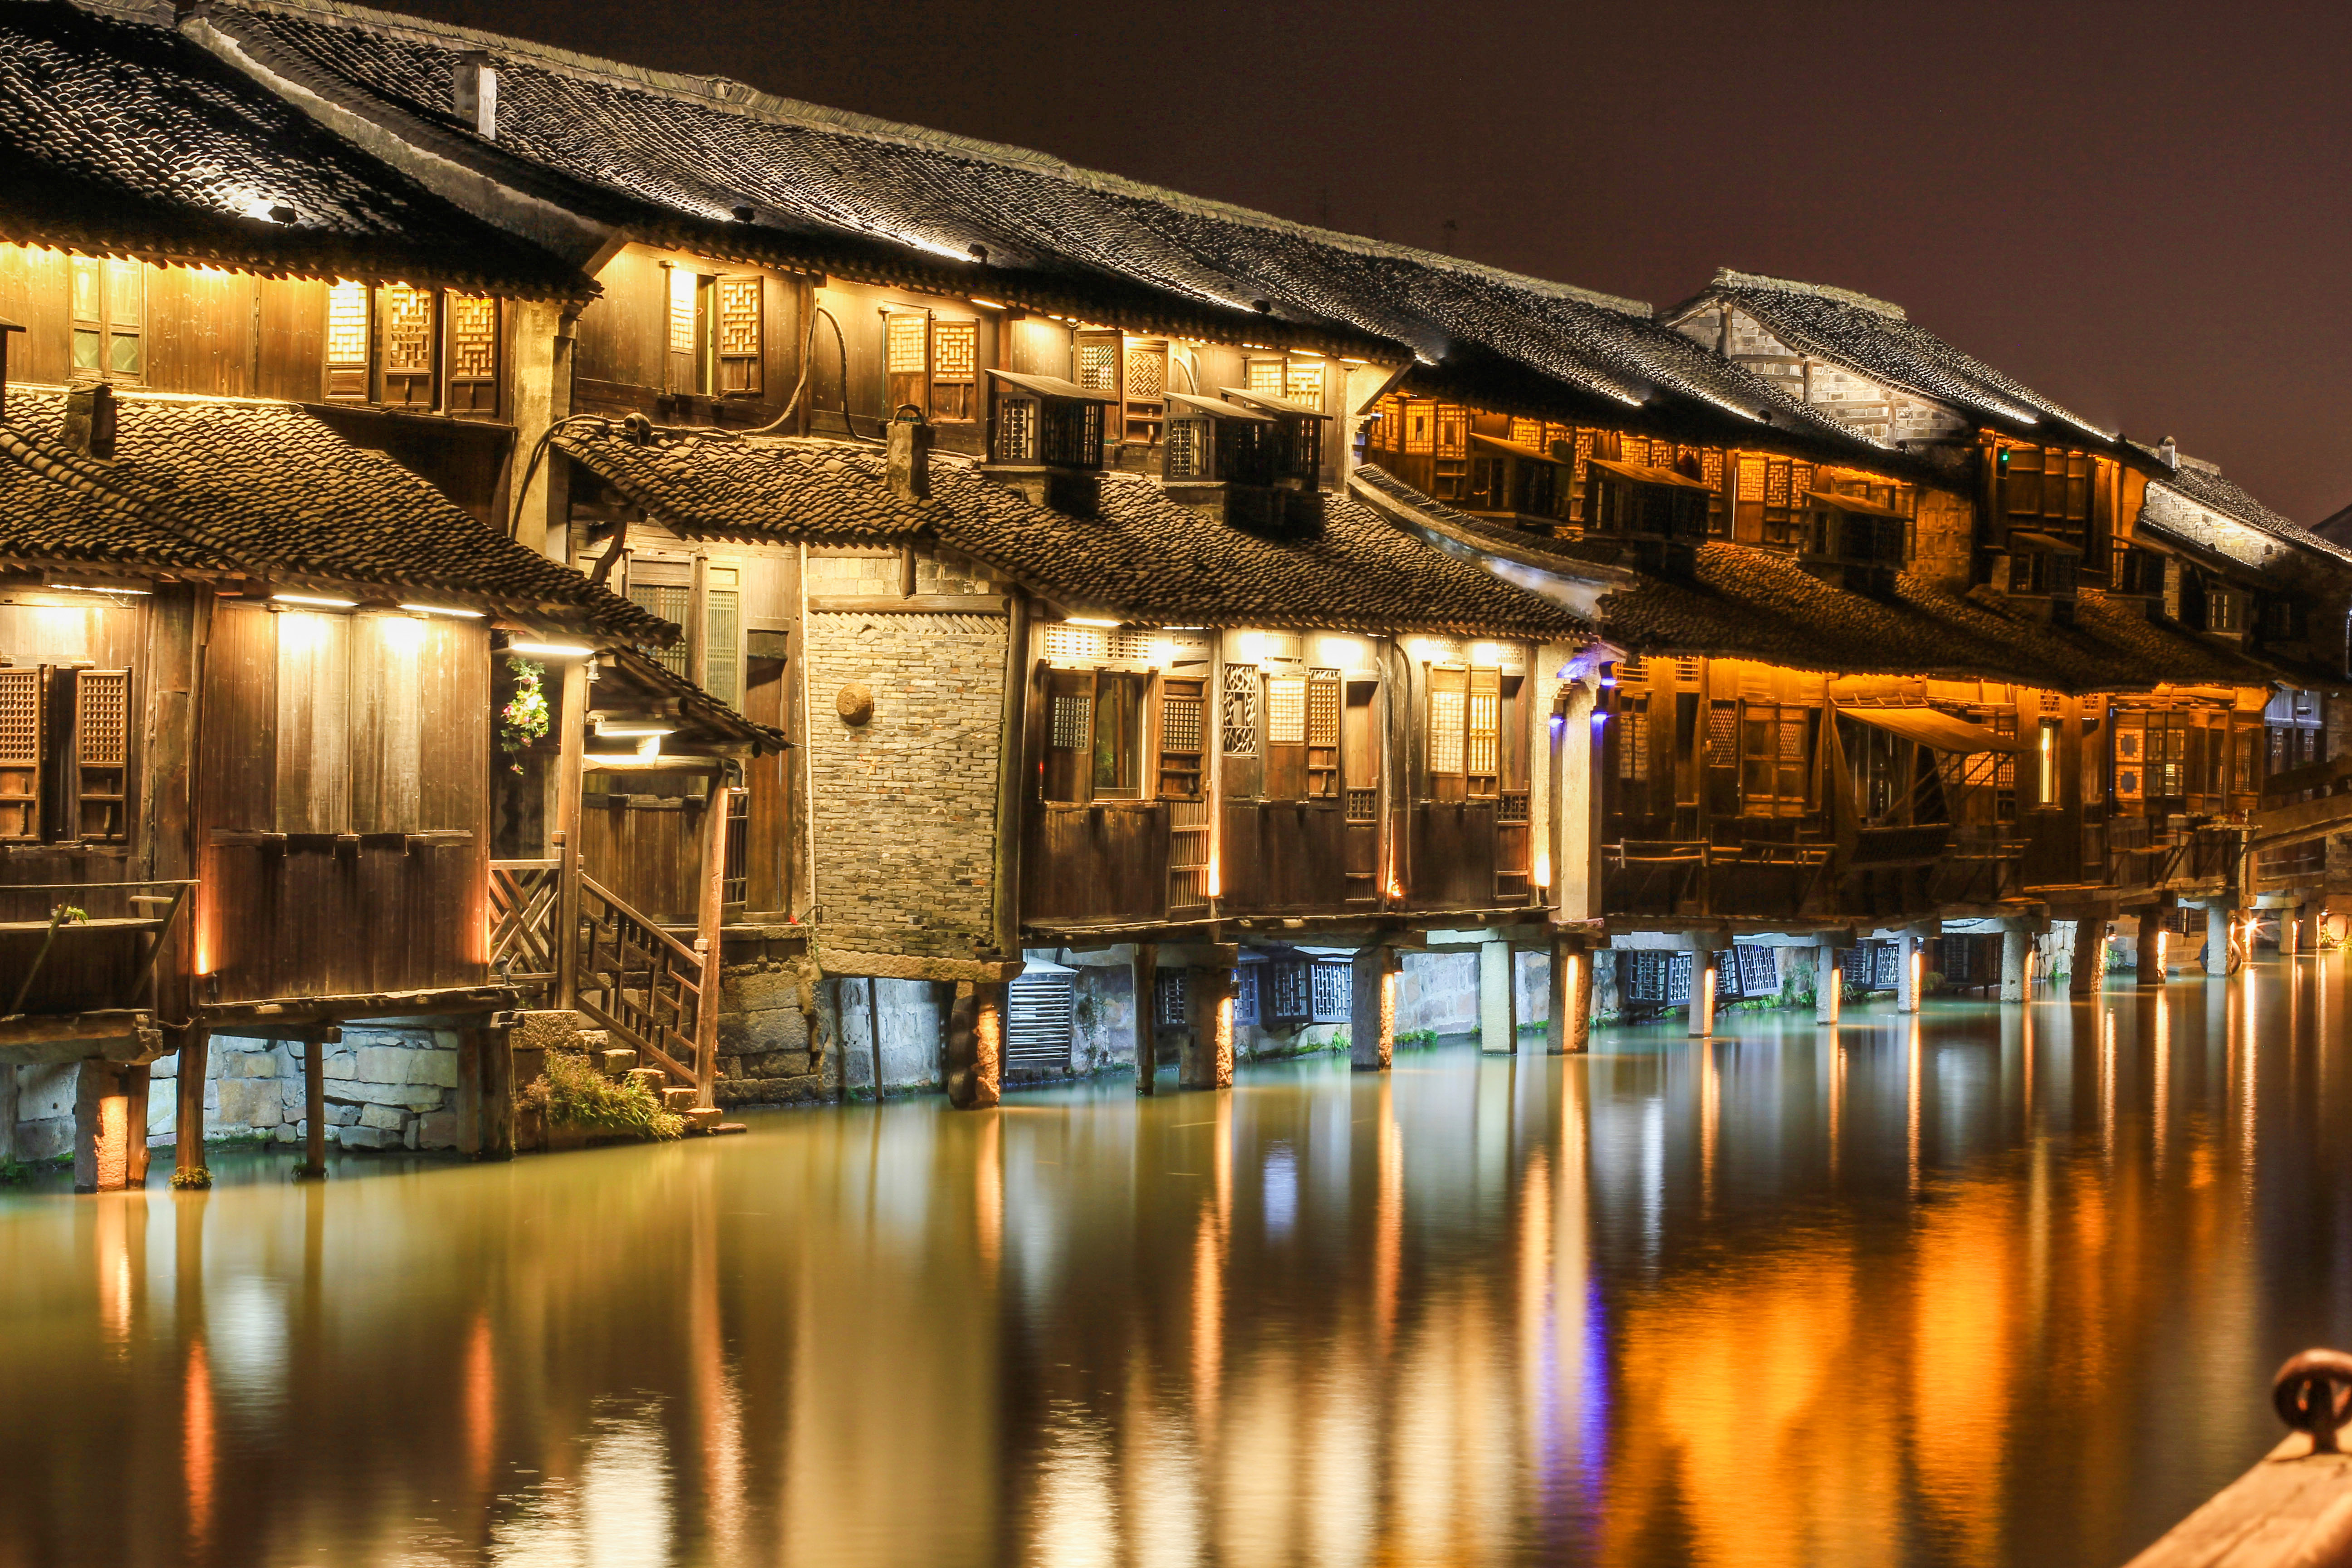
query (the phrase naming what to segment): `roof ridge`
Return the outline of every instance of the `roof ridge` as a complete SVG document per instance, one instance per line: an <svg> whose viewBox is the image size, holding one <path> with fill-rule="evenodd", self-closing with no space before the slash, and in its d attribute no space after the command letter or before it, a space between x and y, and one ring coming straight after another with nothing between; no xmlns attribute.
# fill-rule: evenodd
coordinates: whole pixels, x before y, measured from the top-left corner
<svg viewBox="0 0 2352 1568"><path fill-rule="evenodd" d="M1652 319L1654 304L1419 247L1331 229L1076 164L1051 153L783 97L724 76L670 72L561 48L526 38L422 18L337 0L235 0L242 7L408 35L422 42L445 44L453 41L533 58L540 65L588 77L596 77L762 119L814 129L856 133L1045 174L1104 194L1146 200L1191 214L1304 237L1366 256L1402 260L1525 289L1633 318Z"/></svg>
<svg viewBox="0 0 2352 1568"><path fill-rule="evenodd" d="M1812 296L1861 308L1895 321L1908 321L1907 313L1904 306L1844 288L1771 276L1741 272L1728 268L1718 268L1711 286L1750 289Z"/></svg>

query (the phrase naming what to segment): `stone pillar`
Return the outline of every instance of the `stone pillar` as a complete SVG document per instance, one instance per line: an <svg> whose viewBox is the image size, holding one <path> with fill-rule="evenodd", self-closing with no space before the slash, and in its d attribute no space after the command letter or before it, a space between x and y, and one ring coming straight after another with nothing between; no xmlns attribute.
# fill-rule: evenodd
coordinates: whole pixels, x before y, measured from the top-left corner
<svg viewBox="0 0 2352 1568"><path fill-rule="evenodd" d="M1488 1054L1510 1054L1516 1050L1517 1019L1513 952L1508 943L1490 939L1479 947L1480 1016L1480 1049Z"/></svg>
<svg viewBox="0 0 2352 1568"><path fill-rule="evenodd" d="M956 985L948 1022L946 1085L950 1104L959 1109L983 1109L996 1105L1001 1098L1002 1024L1005 991L1003 983L959 982Z"/></svg>
<svg viewBox="0 0 2352 1568"><path fill-rule="evenodd" d="M2296 931L2295 951L2300 953L2316 953L2320 949L2320 942L2326 909L2323 901L2310 900L2296 907Z"/></svg>
<svg viewBox="0 0 2352 1568"><path fill-rule="evenodd" d="M1134 946L1131 971L1135 1009L1134 1043L1137 1092L1141 1095L1156 1094L1156 996L1158 946L1154 943L1139 943Z"/></svg>
<svg viewBox="0 0 2352 1568"><path fill-rule="evenodd" d="M79 1063L74 1116L74 1176L77 1194L123 1190L129 1184L131 1127L129 1123L130 1101L125 1080L126 1070L121 1064L93 1058Z"/></svg>
<svg viewBox="0 0 2352 1568"><path fill-rule="evenodd" d="M1552 948L1547 1047L1550 1054L1580 1054L1589 1049L1593 965L1598 956L1568 939L1555 936Z"/></svg>
<svg viewBox="0 0 2352 1568"><path fill-rule="evenodd" d="M1401 966L1397 950L1382 944L1359 949L1352 958L1350 968L1351 990L1349 1036L1350 1065L1355 1071L1388 1071L1393 1063L1395 1014L1395 979Z"/></svg>
<svg viewBox="0 0 2352 1568"><path fill-rule="evenodd" d="M1693 933L1686 941L1692 958L1690 997L1687 1011L1688 1037L1695 1038L1711 1037L1715 1018L1716 978L1712 964L1713 950L1711 938Z"/></svg>
<svg viewBox="0 0 2352 1568"><path fill-rule="evenodd" d="M2224 978L2228 972L2229 938L2236 913L2227 900L2210 900L2205 902L2206 926L2201 952L2201 961L2207 975Z"/></svg>
<svg viewBox="0 0 2352 1568"><path fill-rule="evenodd" d="M2076 998L2096 995L2105 972L2107 920L2095 913L2079 914L2075 922L2070 978L2070 994Z"/></svg>
<svg viewBox="0 0 2352 1568"><path fill-rule="evenodd" d="M2029 999L2031 980L2030 968L2033 944L2032 934L2024 930L2010 929L2002 932L2000 1000L2005 1003L2023 1003Z"/></svg>
<svg viewBox="0 0 2352 1568"><path fill-rule="evenodd" d="M1841 1009L1843 979L1837 962L1837 950L1834 945L1824 943L1815 947L1816 980L1816 1023L1820 1025L1834 1025L1838 1020Z"/></svg>
<svg viewBox="0 0 2352 1568"><path fill-rule="evenodd" d="M1229 948L1234 960L1192 970L1187 989L1187 1029L1180 1069L1180 1086L1188 1089L1223 1089L1231 1087L1234 1076L1233 1005L1236 988L1233 962L1238 959L1238 948Z"/></svg>
<svg viewBox="0 0 2352 1568"><path fill-rule="evenodd" d="M2140 914L2137 941L2137 984L2140 987L2161 986L2166 983L2161 947L2165 910L2160 904L2143 910Z"/></svg>
<svg viewBox="0 0 2352 1568"><path fill-rule="evenodd" d="M1916 1014L1920 1005L1917 955L1918 946L1916 935L1906 930L1896 937L1898 954L1898 982L1896 994L1896 1009L1899 1014Z"/></svg>

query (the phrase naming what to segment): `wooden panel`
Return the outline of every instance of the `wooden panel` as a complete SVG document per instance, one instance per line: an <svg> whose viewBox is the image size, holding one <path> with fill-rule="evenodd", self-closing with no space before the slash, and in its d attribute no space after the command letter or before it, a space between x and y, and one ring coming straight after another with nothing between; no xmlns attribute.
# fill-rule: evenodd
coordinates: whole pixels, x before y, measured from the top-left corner
<svg viewBox="0 0 2352 1568"><path fill-rule="evenodd" d="M1414 805L1410 815L1406 889L1408 906L1417 910L1493 907L1496 867L1495 808L1488 803L1430 803Z"/></svg>
<svg viewBox="0 0 2352 1568"><path fill-rule="evenodd" d="M202 795L199 839L208 828L275 829L277 821L277 617L259 606L225 603L216 607L205 661L199 785Z"/></svg>
<svg viewBox="0 0 2352 1568"><path fill-rule="evenodd" d="M175 267L150 268L147 272L148 291L144 385L158 391L244 397L252 395L256 367L257 279L247 275Z"/></svg>
<svg viewBox="0 0 2352 1568"><path fill-rule="evenodd" d="M1347 899L1347 845L1344 817L1339 803L1293 801L1227 802L1223 809L1224 837L1221 848L1222 907L1232 912L1292 912L1341 910Z"/></svg>
<svg viewBox="0 0 2352 1568"><path fill-rule="evenodd" d="M693 924L698 910L699 832L703 805L680 795L684 786L676 775L631 774L627 782L633 790L656 794L587 795L582 816L582 860L588 874L647 917L667 923Z"/></svg>
<svg viewBox="0 0 2352 1568"><path fill-rule="evenodd" d="M322 396L323 343L328 283L316 279L262 279L258 308L259 353L258 396L315 403Z"/></svg>
<svg viewBox="0 0 2352 1568"><path fill-rule="evenodd" d="M1165 916L1168 835L1166 808L1159 802L1107 802L1089 805L1046 804L1034 808L1023 865L1024 918L1030 921L1076 922L1155 920Z"/></svg>
<svg viewBox="0 0 2352 1568"><path fill-rule="evenodd" d="M791 777L783 753L772 753L746 759L745 778L750 798L745 855L746 908L770 912L791 908L784 851L793 817ZM788 666L786 660L755 658L749 660L745 713L753 721L779 728L784 727Z"/></svg>
<svg viewBox="0 0 2352 1568"><path fill-rule="evenodd" d="M53 944L26 1003L26 1011L37 1014L121 1006L131 1001L145 939L139 931L84 929L59 937ZM142 916L145 909L127 904L121 891L109 888L131 873L127 857L60 847L47 851L15 848L0 867L11 883L87 885L89 892L16 892L0 885L0 921L45 921L58 903L81 909L96 921ZM40 932L0 934L0 1010L6 1007L44 940Z"/></svg>
<svg viewBox="0 0 2352 1568"><path fill-rule="evenodd" d="M424 735L433 737L420 769L418 826L422 830L480 830L488 811L488 773L491 765L490 658L488 633L479 624L427 621L419 657L425 695L420 716Z"/></svg>
<svg viewBox="0 0 2352 1568"><path fill-rule="evenodd" d="M442 682L437 661L424 658L433 629L415 618L370 615L354 617L350 624L349 710L350 823L357 832L413 832L423 826L422 771L427 764L425 737L433 737L431 765L438 772L450 766L458 749L436 724L428 725L425 718ZM435 822L432 826L457 826L467 824Z"/></svg>
<svg viewBox="0 0 2352 1568"><path fill-rule="evenodd" d="M69 377L69 336L67 320L67 257L62 253L0 244L0 317L23 324L26 331L10 336L8 374L13 381L60 384Z"/></svg>
<svg viewBox="0 0 2352 1568"><path fill-rule="evenodd" d="M289 610L278 615L277 692L276 830L289 833L340 833L352 831L349 689L352 616Z"/></svg>

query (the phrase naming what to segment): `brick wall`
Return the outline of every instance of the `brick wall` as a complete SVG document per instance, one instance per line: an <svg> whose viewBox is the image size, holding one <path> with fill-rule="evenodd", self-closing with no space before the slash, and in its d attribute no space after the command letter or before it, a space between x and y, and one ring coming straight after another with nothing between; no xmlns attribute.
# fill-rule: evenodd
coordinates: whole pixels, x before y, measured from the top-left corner
<svg viewBox="0 0 2352 1568"><path fill-rule="evenodd" d="M1975 520L1974 507L1966 497L1923 487L1918 492L1914 532L1915 547L1914 571L1958 592L1965 592L1972 578Z"/></svg>
<svg viewBox="0 0 2352 1568"><path fill-rule="evenodd" d="M992 939L992 865L1007 621L999 616L813 613L807 637L810 710L807 738L819 926L829 948L967 958ZM863 683L874 693L874 717L861 727L836 717L836 695L850 682Z"/></svg>

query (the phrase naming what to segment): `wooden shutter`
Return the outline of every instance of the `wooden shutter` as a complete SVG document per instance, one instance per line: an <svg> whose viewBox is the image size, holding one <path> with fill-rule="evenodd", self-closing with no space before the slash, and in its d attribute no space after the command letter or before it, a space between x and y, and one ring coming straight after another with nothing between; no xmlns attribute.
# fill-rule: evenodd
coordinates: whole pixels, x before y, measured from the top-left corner
<svg viewBox="0 0 2352 1568"><path fill-rule="evenodd" d="M1428 668L1428 690L1426 752L1432 798L1455 801L1463 797L1467 705L1468 670L1462 666L1433 666Z"/></svg>
<svg viewBox="0 0 2352 1568"><path fill-rule="evenodd" d="M127 840L127 826L131 671L121 670L79 670L73 684L76 835L84 841L120 842Z"/></svg>
<svg viewBox="0 0 2352 1568"><path fill-rule="evenodd" d="M1331 668L1310 670L1307 691L1307 795L1314 798L1338 798L1341 788L1340 752L1344 693L1341 672Z"/></svg>
<svg viewBox="0 0 2352 1568"><path fill-rule="evenodd" d="M370 398L371 289L364 283L339 280L328 290L325 340L325 395L329 400L364 402Z"/></svg>
<svg viewBox="0 0 2352 1568"><path fill-rule="evenodd" d="M1265 675L1264 713L1265 769L1263 793L1267 798L1297 799L1306 792L1307 675L1295 668L1286 668Z"/></svg>
<svg viewBox="0 0 2352 1568"><path fill-rule="evenodd" d="M929 419L931 408L929 386L929 318L928 312L899 311L887 313L885 320L886 416L895 417L900 408L911 405Z"/></svg>
<svg viewBox="0 0 2352 1568"><path fill-rule="evenodd" d="M392 284L380 291L378 317L382 341L382 402L387 406L428 411L436 406L435 378L436 300L433 290Z"/></svg>
<svg viewBox="0 0 2352 1568"><path fill-rule="evenodd" d="M1286 397L1286 362L1281 359L1249 359L1244 367L1244 388L1255 395L1280 399Z"/></svg>
<svg viewBox="0 0 2352 1568"><path fill-rule="evenodd" d="M1203 679L1170 677L1160 682L1158 732L1160 762L1157 794L1165 798L1195 798L1201 795L1203 763L1205 711Z"/></svg>
<svg viewBox="0 0 2352 1568"><path fill-rule="evenodd" d="M762 389L761 373L763 348L762 311L763 280L759 274L719 277L715 285L717 353L719 374L718 391L722 394L758 395Z"/></svg>
<svg viewBox="0 0 2352 1568"><path fill-rule="evenodd" d="M1498 789L1501 718L1500 670L1492 667L1474 667L1468 671L1465 763L1469 795L1483 796L1494 795Z"/></svg>
<svg viewBox="0 0 2352 1568"><path fill-rule="evenodd" d="M1169 347L1163 340L1137 340L1127 342L1123 350L1122 382L1123 415L1122 439L1150 444L1160 441L1166 414L1165 390L1168 374Z"/></svg>
<svg viewBox="0 0 2352 1568"><path fill-rule="evenodd" d="M1073 381L1079 386L1119 400L1123 413L1122 377L1124 340L1122 332L1113 330L1083 330L1073 334Z"/></svg>
<svg viewBox="0 0 2352 1568"><path fill-rule="evenodd" d="M691 596L691 563L687 562L646 560L632 553L626 563L626 595L630 602L660 618L688 630ZM681 637L666 648L650 652L650 656L683 679L688 668L688 637Z"/></svg>
<svg viewBox="0 0 2352 1568"><path fill-rule="evenodd" d="M977 321L972 320L933 320L931 323L931 417L935 420L971 421L977 416Z"/></svg>
<svg viewBox="0 0 2352 1568"><path fill-rule="evenodd" d="M1047 677L1047 738L1045 799L1058 802L1082 802L1090 798L1095 677L1092 671L1049 669Z"/></svg>
<svg viewBox="0 0 2352 1568"><path fill-rule="evenodd" d="M1255 665L1230 664L1224 667L1221 747L1223 754L1230 756L1256 756L1259 747L1259 670Z"/></svg>
<svg viewBox="0 0 2352 1568"><path fill-rule="evenodd" d="M36 842L41 837L42 768L44 747L45 668L0 668L0 841Z"/></svg>
<svg viewBox="0 0 2352 1568"><path fill-rule="evenodd" d="M706 691L730 706L740 709L742 701L741 675L740 570L736 567L712 565L707 569L705 601L703 662Z"/></svg>
<svg viewBox="0 0 2352 1568"><path fill-rule="evenodd" d="M667 272L665 331L667 390L674 394L698 395L707 392L706 348L709 339L709 305L704 278L686 267L671 266Z"/></svg>
<svg viewBox="0 0 2352 1568"><path fill-rule="evenodd" d="M499 302L492 296L450 295L447 301L449 413L459 417L496 419L499 413Z"/></svg>

